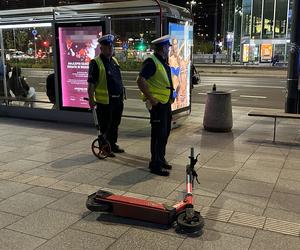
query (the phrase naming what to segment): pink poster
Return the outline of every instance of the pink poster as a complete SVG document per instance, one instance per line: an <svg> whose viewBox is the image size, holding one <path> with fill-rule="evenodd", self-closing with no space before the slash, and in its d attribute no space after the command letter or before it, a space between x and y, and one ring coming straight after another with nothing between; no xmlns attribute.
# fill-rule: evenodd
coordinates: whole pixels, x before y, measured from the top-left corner
<svg viewBox="0 0 300 250"><path fill-rule="evenodd" d="M87 85L88 69L90 60L100 53L100 49L97 42L98 38L102 36L102 26L83 26L78 27L58 27L59 41L61 82L62 100L62 107L83 108L89 108L88 102L83 99L88 96L87 91L88 83Z"/></svg>

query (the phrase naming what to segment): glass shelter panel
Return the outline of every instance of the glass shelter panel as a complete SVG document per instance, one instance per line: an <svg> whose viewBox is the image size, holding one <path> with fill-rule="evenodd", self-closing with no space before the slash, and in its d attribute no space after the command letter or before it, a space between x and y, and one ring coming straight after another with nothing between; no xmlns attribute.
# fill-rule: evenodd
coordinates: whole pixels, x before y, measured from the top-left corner
<svg viewBox="0 0 300 250"><path fill-rule="evenodd" d="M53 104L49 99L46 92L46 80L49 74L53 73L53 43L52 28L50 23L45 23L41 25L36 24L36 26L28 24L28 25L11 25L2 26L3 43L4 58L7 71L6 79L7 91L7 97L11 98L9 104L18 106L42 108L52 108ZM4 91L1 91L0 95L4 97Z"/></svg>
<svg viewBox="0 0 300 250"><path fill-rule="evenodd" d="M115 36L115 56L119 62L122 73L123 82L126 89L126 94L127 98L124 111L124 115L134 115L138 114L144 116L148 116L147 110L141 101L141 94L136 83L136 79L141 68L144 60L153 54L151 47L151 41L160 36L158 31L159 19L156 17L129 17L127 18L112 18L111 23L111 31Z"/></svg>
<svg viewBox="0 0 300 250"><path fill-rule="evenodd" d="M287 20L287 14L288 0L277 0L276 5L275 24L275 38L281 38L286 36Z"/></svg>
<svg viewBox="0 0 300 250"><path fill-rule="evenodd" d="M274 0L265 0L264 3L263 23L262 38L267 39L273 38L273 34L274 16Z"/></svg>

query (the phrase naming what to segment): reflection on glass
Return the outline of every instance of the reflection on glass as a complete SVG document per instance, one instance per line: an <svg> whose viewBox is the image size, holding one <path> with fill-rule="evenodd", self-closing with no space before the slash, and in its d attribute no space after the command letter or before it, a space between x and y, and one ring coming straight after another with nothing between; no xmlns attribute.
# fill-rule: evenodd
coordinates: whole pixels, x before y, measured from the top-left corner
<svg viewBox="0 0 300 250"><path fill-rule="evenodd" d="M250 35L251 27L251 0L243 0L243 23L242 32L242 36L248 36Z"/></svg>
<svg viewBox="0 0 300 250"><path fill-rule="evenodd" d="M52 108L53 104L51 104L46 94L46 79L49 73L53 73L52 45L53 47L51 27L30 27L28 28L9 28L3 29L3 37L5 56L4 54L5 60L6 68L9 69L7 73L7 84L8 90L7 97L14 99L8 104L13 105L18 105L27 107L48 108Z"/></svg>
<svg viewBox="0 0 300 250"><path fill-rule="evenodd" d="M288 38L290 38L291 29L292 15L293 1L295 0L289 0L289 4L288 17Z"/></svg>
<svg viewBox="0 0 300 250"><path fill-rule="evenodd" d="M277 0L276 4L275 25L275 38L279 38L287 36L286 35L287 16L287 14L288 0Z"/></svg>
<svg viewBox="0 0 300 250"><path fill-rule="evenodd" d="M253 2L253 6L252 23L252 38L260 38L262 26L262 17L261 19L262 11L262 0L254 0Z"/></svg>
<svg viewBox="0 0 300 250"><path fill-rule="evenodd" d="M273 31L274 13L274 0L265 0L264 2L263 27L262 38L272 38L273 36Z"/></svg>

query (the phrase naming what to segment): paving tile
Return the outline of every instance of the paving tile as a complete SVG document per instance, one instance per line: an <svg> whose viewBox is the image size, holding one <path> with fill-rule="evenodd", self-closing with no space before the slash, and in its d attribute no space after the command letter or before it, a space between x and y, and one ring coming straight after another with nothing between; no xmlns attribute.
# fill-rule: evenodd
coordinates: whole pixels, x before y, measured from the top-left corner
<svg viewBox="0 0 300 250"><path fill-rule="evenodd" d="M177 237L166 235L160 233L148 231L145 230L132 228L127 232L121 236L118 240L109 247L109 249L150 249L148 250L157 249L176 249L180 246L183 241L183 239Z"/></svg>
<svg viewBox="0 0 300 250"><path fill-rule="evenodd" d="M247 160L243 166L243 169L254 169L263 170L261 169L267 170L267 168L271 168L280 169L283 167L284 162L282 161L267 161L259 159L255 159L257 160Z"/></svg>
<svg viewBox="0 0 300 250"><path fill-rule="evenodd" d="M33 187L33 188L26 190L26 192L40 195L54 198L58 199L70 193L64 191L56 190L50 188L42 187Z"/></svg>
<svg viewBox="0 0 300 250"><path fill-rule="evenodd" d="M82 165L85 164L97 161L99 160L91 153L93 152L91 152L87 154L80 153L78 154L79 153L69 155L63 159L74 161L73 162L81 163ZM79 146L82 147L82 145Z"/></svg>
<svg viewBox="0 0 300 250"><path fill-rule="evenodd" d="M285 193L273 192L270 199L268 204L268 208L272 208L285 210L297 213L300 213L300 195L297 195Z"/></svg>
<svg viewBox="0 0 300 250"><path fill-rule="evenodd" d="M242 169L237 173L236 178L248 180L259 181L269 183L274 183L276 182L279 175L279 169L278 171L274 171L276 170L270 168L270 170L269 171L253 169Z"/></svg>
<svg viewBox="0 0 300 250"><path fill-rule="evenodd" d="M8 229L29 234L35 236L46 239L50 239L70 226L80 219L80 216L72 214L50 209L43 208L38 211L29 215L23 219L9 226Z"/></svg>
<svg viewBox="0 0 300 250"><path fill-rule="evenodd" d="M106 237L85 232L69 229L59 234L45 244L38 248L36 249L39 250L51 250L55 249L66 250L72 249L73 250L79 250L86 249L84 250L106 249L115 241L114 239Z"/></svg>
<svg viewBox="0 0 300 250"><path fill-rule="evenodd" d="M263 182L254 181L237 179L233 179L228 185L226 188L226 191L244 194L258 196L266 197L270 197L274 187L274 184Z"/></svg>
<svg viewBox="0 0 300 250"><path fill-rule="evenodd" d="M233 213L233 211L229 210L222 209L211 207L204 207L201 211L201 216L202 214L203 218L208 219L220 221L224 222L228 222Z"/></svg>
<svg viewBox="0 0 300 250"><path fill-rule="evenodd" d="M199 168L197 172L200 183L202 182L200 181L207 181L223 183L228 183L232 179L235 174L235 173L230 171L214 170L216 169Z"/></svg>
<svg viewBox="0 0 300 250"><path fill-rule="evenodd" d="M264 210L265 209L267 205L268 199L267 199L263 197L253 196L235 193L228 192L224 191L217 199L213 204L214 207L222 208L224 209L242 212L251 214L256 215L262 215Z"/></svg>
<svg viewBox="0 0 300 250"><path fill-rule="evenodd" d="M252 239L254 237L256 230L256 228L252 228L247 226L238 225L229 223L222 222L213 220L205 219L205 229L208 230L213 230L219 232L237 236L248 238Z"/></svg>
<svg viewBox="0 0 300 250"><path fill-rule="evenodd" d="M44 165L43 164L42 168L50 171L61 172L69 172L76 169L80 168L84 163L77 161L66 159L59 159L55 161Z"/></svg>
<svg viewBox="0 0 300 250"><path fill-rule="evenodd" d="M27 171L26 174L30 174L32 175L44 177L55 178L63 175L65 173L60 171L55 171L46 169L46 165L43 165L43 166Z"/></svg>
<svg viewBox="0 0 300 250"><path fill-rule="evenodd" d="M282 169L281 173L280 174L280 178L288 179L291 180L300 181L300 168L299 170L291 169L284 169L286 168ZM300 162L299 163L300 165Z"/></svg>
<svg viewBox="0 0 300 250"><path fill-rule="evenodd" d="M280 178L277 183L275 187L274 191L278 192L287 193L298 195L300 195L300 179L297 180L299 181L295 181L286 179L282 179Z"/></svg>
<svg viewBox="0 0 300 250"><path fill-rule="evenodd" d="M266 230L280 233L288 235L296 236L300 236L300 224L296 223L289 222L280 220L273 219L271 218L267 218L264 226L264 230Z"/></svg>
<svg viewBox="0 0 300 250"><path fill-rule="evenodd" d="M264 226L266 219L264 216L257 216L249 214L238 212L234 212L229 221L231 223L246 226L262 229Z"/></svg>
<svg viewBox="0 0 300 250"><path fill-rule="evenodd" d="M41 208L54 201L56 200L54 199L49 197L28 193L23 192L15 195L1 202L0 203L0 210L2 211L11 213L22 216L25 216Z"/></svg>
<svg viewBox="0 0 300 250"><path fill-rule="evenodd" d="M97 161L83 165L82 164L82 168L86 168L88 169L102 171L108 173L116 170L120 168L124 167L124 164L122 164L114 162L107 160L97 160Z"/></svg>
<svg viewBox="0 0 300 250"><path fill-rule="evenodd" d="M91 184L91 185L104 187L106 188L110 188L122 190L127 191L136 183L134 182L133 184L132 180L121 180L117 181L110 179L105 179L102 177L101 177L89 183Z"/></svg>
<svg viewBox="0 0 300 250"><path fill-rule="evenodd" d="M53 209L70 213L79 214L83 214L89 211L88 210L86 207L86 205L87 195L75 193L71 193L61 198L47 206L49 208Z"/></svg>
<svg viewBox="0 0 300 250"><path fill-rule="evenodd" d="M28 157L25 159L36 161L47 163L52 162L54 161L62 158L65 157L65 154L59 153L55 153L47 151L46 151Z"/></svg>
<svg viewBox="0 0 300 250"><path fill-rule="evenodd" d="M300 213L297 213L285 210L277 209L268 207L264 212L264 214L263 215L270 218L281 220L298 223L300 224Z"/></svg>
<svg viewBox="0 0 300 250"><path fill-rule="evenodd" d="M285 157L281 155L271 153L255 152L254 155L253 153L249 159L250 160L257 160L270 161L274 162L273 161L281 162L283 164L285 160Z"/></svg>
<svg viewBox="0 0 300 250"><path fill-rule="evenodd" d="M14 215L9 213L1 212L0 213L0 229L5 227L21 219L23 218L20 216Z"/></svg>
<svg viewBox="0 0 300 250"><path fill-rule="evenodd" d="M251 153L247 152L243 153L234 151L228 152L230 151L220 151L214 156L212 160L220 160L224 162L239 162L243 163L253 154L250 152Z"/></svg>
<svg viewBox="0 0 300 250"><path fill-rule="evenodd" d="M218 197L225 188L226 187L228 183L224 182L223 183L219 182L214 182L206 180L202 180L199 177L200 184L196 183L194 184L193 193L198 195L205 196L214 197L214 198ZM181 185L179 189L186 190L186 185L185 183Z"/></svg>
<svg viewBox="0 0 300 250"><path fill-rule="evenodd" d="M87 184L79 184L81 185L77 186L71 190L72 192L77 193L89 195L97 191L102 188L100 186L96 186Z"/></svg>
<svg viewBox="0 0 300 250"><path fill-rule="evenodd" d="M88 169L76 169L59 177L60 181L61 180L80 183L89 184L98 178L104 176L102 175L106 174L101 171L92 170Z"/></svg>
<svg viewBox="0 0 300 250"><path fill-rule="evenodd" d="M0 198L2 198L4 199L14 195L18 193L26 190L32 187L31 185L23 184L10 181L2 180L0 180Z"/></svg>
<svg viewBox="0 0 300 250"><path fill-rule="evenodd" d="M251 243L251 239L247 238L240 237L219 232L208 230L204 230L204 232L202 236L201 237L196 239L190 238L185 239L183 243L180 247L179 249L182 250L187 249L204 250L208 249L229 250L227 249L236 250L248 250Z"/></svg>
<svg viewBox="0 0 300 250"><path fill-rule="evenodd" d="M129 219L127 219L113 216L114 215L107 214L103 214L92 212L94 213L91 213L87 216L75 223L71 228L83 231L101 235L113 238L118 238L122 235L127 231L128 231L131 226L132 225L126 225L124 222Z"/></svg>
<svg viewBox="0 0 300 250"><path fill-rule="evenodd" d="M286 161L283 168L286 169L291 169L300 170L300 159L298 160L286 160Z"/></svg>
<svg viewBox="0 0 300 250"><path fill-rule="evenodd" d="M124 181L127 183L131 183L132 185L140 183L145 177L151 178L148 170L148 168L146 172L144 169L139 169L131 167L124 166L120 168L105 175L104 176L105 179L107 179L111 180L111 184L116 184L123 181L124 183Z"/></svg>
<svg viewBox="0 0 300 250"><path fill-rule="evenodd" d="M176 189L178 185L177 184L160 181L154 180L146 180L144 181L132 186L129 190L129 192L137 193L149 196L156 196L160 197L165 198L169 195Z"/></svg>
<svg viewBox="0 0 300 250"><path fill-rule="evenodd" d="M33 250L37 247L43 244L46 240L21 233L10 230L5 229L1 229L0 232L0 250Z"/></svg>
<svg viewBox="0 0 300 250"><path fill-rule="evenodd" d="M243 162L230 160L223 160L218 158L216 159L214 158L208 161L208 162L204 164L204 168L208 168L212 169L229 171L236 172L243 166Z"/></svg>
<svg viewBox="0 0 300 250"><path fill-rule="evenodd" d="M25 172L32 169L37 167L43 164L44 163L34 161L26 160L16 160L18 161L14 161L1 166L0 165L0 170L4 170L18 172Z"/></svg>
<svg viewBox="0 0 300 250"><path fill-rule="evenodd" d="M1 179L6 180L10 179L20 174L18 172L8 171L1 171L0 174L0 182L1 180Z"/></svg>
<svg viewBox="0 0 300 250"><path fill-rule="evenodd" d="M36 179L40 177L41 176L37 176L24 173L25 174L21 174L14 177L10 179L12 181L22 183L27 183Z"/></svg>
<svg viewBox="0 0 300 250"><path fill-rule="evenodd" d="M58 182L57 182L50 186L49 188L65 191L69 191L74 188L80 185L80 183L74 182L64 181L60 181Z"/></svg>
<svg viewBox="0 0 300 250"><path fill-rule="evenodd" d="M46 177L40 177L36 179L29 182L28 184L34 185L37 186L48 187L59 181L58 179Z"/></svg>
<svg viewBox="0 0 300 250"><path fill-rule="evenodd" d="M281 250L285 249L292 250L297 250L299 249L300 241L300 237L295 237L267 231L258 230L254 238L250 248L249 250L263 250L261 249L268 250Z"/></svg>

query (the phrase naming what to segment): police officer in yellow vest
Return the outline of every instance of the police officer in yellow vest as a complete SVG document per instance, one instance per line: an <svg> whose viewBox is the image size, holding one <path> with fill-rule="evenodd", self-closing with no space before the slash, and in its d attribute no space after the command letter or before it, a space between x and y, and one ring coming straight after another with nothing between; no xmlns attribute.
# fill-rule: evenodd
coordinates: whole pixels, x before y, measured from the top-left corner
<svg viewBox="0 0 300 250"><path fill-rule="evenodd" d="M115 153L122 153L125 151L117 145L118 132L118 128L120 124L123 110L123 89L124 91L119 64L116 59L112 57L114 51L113 47L114 35L108 34L101 37L98 41L100 44L101 54L92 60L89 65L88 86L89 102L91 109L97 104L97 114L101 133L105 135L111 146L112 152L109 156L111 157L115 157Z"/></svg>
<svg viewBox="0 0 300 250"><path fill-rule="evenodd" d="M165 158L166 147L171 128L171 104L174 100L173 95L173 89L171 75L171 71L167 61L168 59L170 43L170 36L166 35L155 40L152 43L154 47L154 55L144 61L142 69L137 80L138 86L142 93L142 96L150 113L151 133L151 160L149 164L150 171L155 174L167 177L172 166L168 164Z"/></svg>

